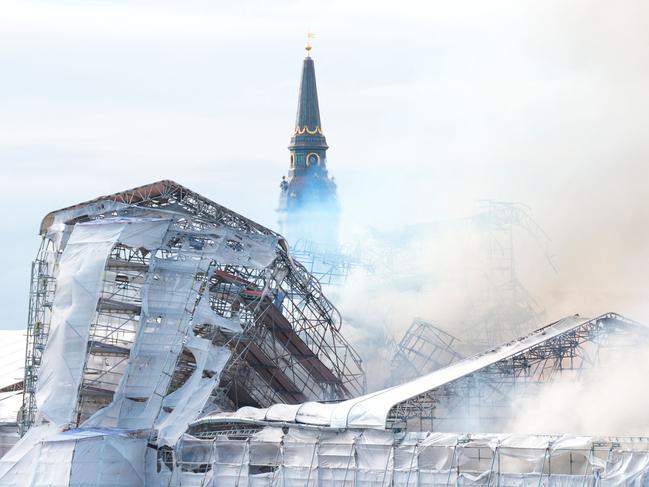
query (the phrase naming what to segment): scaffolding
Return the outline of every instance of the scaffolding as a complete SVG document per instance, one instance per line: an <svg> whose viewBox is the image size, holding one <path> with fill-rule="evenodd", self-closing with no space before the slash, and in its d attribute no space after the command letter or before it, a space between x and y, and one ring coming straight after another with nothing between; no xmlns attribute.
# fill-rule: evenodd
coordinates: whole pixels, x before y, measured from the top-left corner
<svg viewBox="0 0 649 487"><path fill-rule="evenodd" d="M549 238L531 216L528 208L518 203L487 200L480 202L477 214L471 218L471 223L484 237L484 243L486 266L482 294L471 310L475 315L469 321L473 325L470 331L473 344L478 350L527 333L541 325L545 315L545 311L541 304L533 297L520 280L516 265L515 236L519 230L528 234L543 253L550 267L555 270L549 251Z"/></svg>
<svg viewBox="0 0 649 487"><path fill-rule="evenodd" d="M292 244L290 250L291 256L297 260L319 281L322 286L340 286L345 283L350 273L355 270L362 270L366 272L373 272L373 262L367 258L367 250L363 253L360 248L347 245L338 246L321 244L306 240L299 240Z"/></svg>
<svg viewBox="0 0 649 487"><path fill-rule="evenodd" d="M395 348L395 352L391 362L391 372L388 386L405 382L447 366L464 358L456 349L459 341L456 337L429 323L417 318L406 332L399 343Z"/></svg>
<svg viewBox="0 0 649 487"><path fill-rule="evenodd" d="M25 433L33 421L36 409L35 396L36 385L38 381L38 371L41 364L43 352L47 341L55 288L54 268L56 264L57 254L54 248L54 242L49 238L43 238L36 258L32 264L30 286L24 376L23 405L19 412L18 420L21 434Z"/></svg>

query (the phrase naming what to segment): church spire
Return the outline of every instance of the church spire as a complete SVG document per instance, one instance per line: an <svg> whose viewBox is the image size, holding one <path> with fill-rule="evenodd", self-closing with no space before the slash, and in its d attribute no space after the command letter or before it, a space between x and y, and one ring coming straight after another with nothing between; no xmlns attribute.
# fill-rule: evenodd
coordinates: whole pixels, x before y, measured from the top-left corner
<svg viewBox="0 0 649 487"><path fill-rule="evenodd" d="M292 150L298 147L307 148L315 150L326 150L328 147L322 129L320 115L314 63L311 53L311 40L314 34L309 34L307 43L305 47L306 55L303 62L294 134L289 148Z"/></svg>
<svg viewBox="0 0 649 487"><path fill-rule="evenodd" d="M338 207L336 193L336 184L328 174L326 152L328 148L321 124L315 74L314 62L311 56L311 33L306 48L306 56L303 61L295 127L289 146L290 158L288 177L282 179L280 186L280 203L279 207L281 231L292 241L307 240L322 243L334 243L337 239Z"/></svg>

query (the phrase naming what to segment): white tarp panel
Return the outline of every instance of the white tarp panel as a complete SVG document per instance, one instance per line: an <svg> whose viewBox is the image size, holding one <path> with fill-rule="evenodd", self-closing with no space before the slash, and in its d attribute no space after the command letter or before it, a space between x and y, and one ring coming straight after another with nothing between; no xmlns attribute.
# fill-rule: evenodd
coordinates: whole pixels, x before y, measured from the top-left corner
<svg viewBox="0 0 649 487"><path fill-rule="evenodd" d="M156 424L158 431L158 444L173 446L186 430L188 425L200 414L214 388L217 384L223 369L230 357L231 353L226 347L213 346L209 340L190 335L185 346L192 352L196 359L196 369L185 384L164 399L163 406L172 407L173 411ZM203 376L205 371L209 372L208 377Z"/></svg>
<svg viewBox="0 0 649 487"><path fill-rule="evenodd" d="M0 424L5 423L16 423L19 410L22 405L22 389L17 391L13 391L0 393Z"/></svg>
<svg viewBox="0 0 649 487"><path fill-rule="evenodd" d="M4 388L22 381L24 377L24 369L26 342L26 335L24 330L0 330L0 343L2 343L2 354L0 354L0 388ZM4 420L2 414L2 406L0 403L0 423ZM15 420L15 414L12 419Z"/></svg>
<svg viewBox="0 0 649 487"><path fill-rule="evenodd" d="M41 369L36 396L39 412L54 424L63 425L72 422L86 354L89 326L94 315L102 285L102 277L107 259L123 228L123 224L89 225L76 225L60 260L57 281L58 290L54 298L48 343L43 356Z"/></svg>
<svg viewBox="0 0 649 487"><path fill-rule="evenodd" d="M208 293L199 294L200 283L195 276L207 273L214 263L246 265L259 268L269 265L275 257L276 237L243 235L227 228L186 231L179 223L170 227L164 239L171 252L167 255L152 258L147 279L142 291L142 309L139 328L126 370L115 392L113 403L97 413L86 422L85 426L140 428L160 427L159 444L173 444L183 432L187 423L195 419L204 406L229 356L225 351L209 346L207 341L194 337L191 325L208 323L239 332L240 326L236 320L220 317L210 309ZM184 345L191 351L197 362L197 370L187 382L169 398L165 398L172 373ZM170 414L163 411L163 405L175 408ZM201 377L204 370L211 372L210 377Z"/></svg>
<svg viewBox="0 0 649 487"><path fill-rule="evenodd" d="M21 486L29 485L33 480L35 471L33 466L38 460L40 453L41 441L48 436L55 434L60 430L55 426L50 424L32 427L18 442L9 452L0 459L0 485L5 486Z"/></svg>
<svg viewBox="0 0 649 487"><path fill-rule="evenodd" d="M298 428L290 428L288 432L283 438L284 444L284 465L291 467L304 467L312 469L317 464L316 449L316 445L320 434L316 431L303 430Z"/></svg>
<svg viewBox="0 0 649 487"><path fill-rule="evenodd" d="M7 465L11 464L6 471L0 470L0 486L38 487L137 487L145 484L143 468L146 438L137 438L116 431L72 430L43 438L43 432L35 428L27 434L32 436L22 439L23 445L11 452L12 458L7 460Z"/></svg>
<svg viewBox="0 0 649 487"><path fill-rule="evenodd" d="M88 421L88 425L112 426L130 428L151 428L158 415L178 356L181 351L189 320L187 310L199 262L191 259L184 260L156 259L151 262L147 283L143 289L142 312L135 342L131 352L127 368L115 393L113 404L101 411Z"/></svg>
<svg viewBox="0 0 649 487"><path fill-rule="evenodd" d="M160 220L120 219L106 219L76 225L61 256L57 276L57 290L54 300L48 342L43 356L36 396L39 412L52 423L62 425L72 422L84 365L90 325L95 314L98 300L102 287L102 279L107 259L113 247L119 240L127 245L154 248L158 245L168 223Z"/></svg>
<svg viewBox="0 0 649 487"><path fill-rule="evenodd" d="M300 408L300 405L279 404L275 404L270 406L266 411L265 419L268 421L295 422L295 418L297 413Z"/></svg>
<svg viewBox="0 0 649 487"><path fill-rule="evenodd" d="M88 438L80 438L74 441L74 457L71 470L70 487L134 487L144 485L144 457L146 446L146 438L135 438L110 432L110 434L101 435Z"/></svg>
<svg viewBox="0 0 649 487"><path fill-rule="evenodd" d="M32 483L24 485L26 487L66 487L70 485L70 476L74 451L75 442L45 442L40 445L38 460L31 465L34 470L34 476Z"/></svg>

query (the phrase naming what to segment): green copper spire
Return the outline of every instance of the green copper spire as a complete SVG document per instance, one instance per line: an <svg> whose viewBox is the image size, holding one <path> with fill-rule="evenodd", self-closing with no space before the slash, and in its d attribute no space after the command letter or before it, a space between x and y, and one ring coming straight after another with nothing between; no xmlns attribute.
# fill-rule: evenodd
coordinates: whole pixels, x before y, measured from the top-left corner
<svg viewBox="0 0 649 487"><path fill-rule="evenodd" d="M307 44L306 48L307 54L303 62L302 73L298 101L295 129L291 142L290 149L299 147L307 149L327 149L326 140L323 134L321 123L316 82L314 62L310 55L311 45Z"/></svg>

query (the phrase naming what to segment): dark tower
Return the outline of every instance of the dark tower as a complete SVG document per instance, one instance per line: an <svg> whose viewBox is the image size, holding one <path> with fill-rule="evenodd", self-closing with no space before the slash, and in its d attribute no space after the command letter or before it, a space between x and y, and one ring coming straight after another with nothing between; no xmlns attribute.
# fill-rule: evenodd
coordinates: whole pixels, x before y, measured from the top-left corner
<svg viewBox="0 0 649 487"><path fill-rule="evenodd" d="M306 48L307 54L303 62L295 128L289 148L290 156L288 178L283 177L280 185L279 220L281 231L288 239L290 243L295 244L299 241L308 241L324 244L336 244L338 229L338 208L335 182L328 174L326 162L327 143L321 125L315 75L314 62L310 55L311 46L307 44Z"/></svg>

